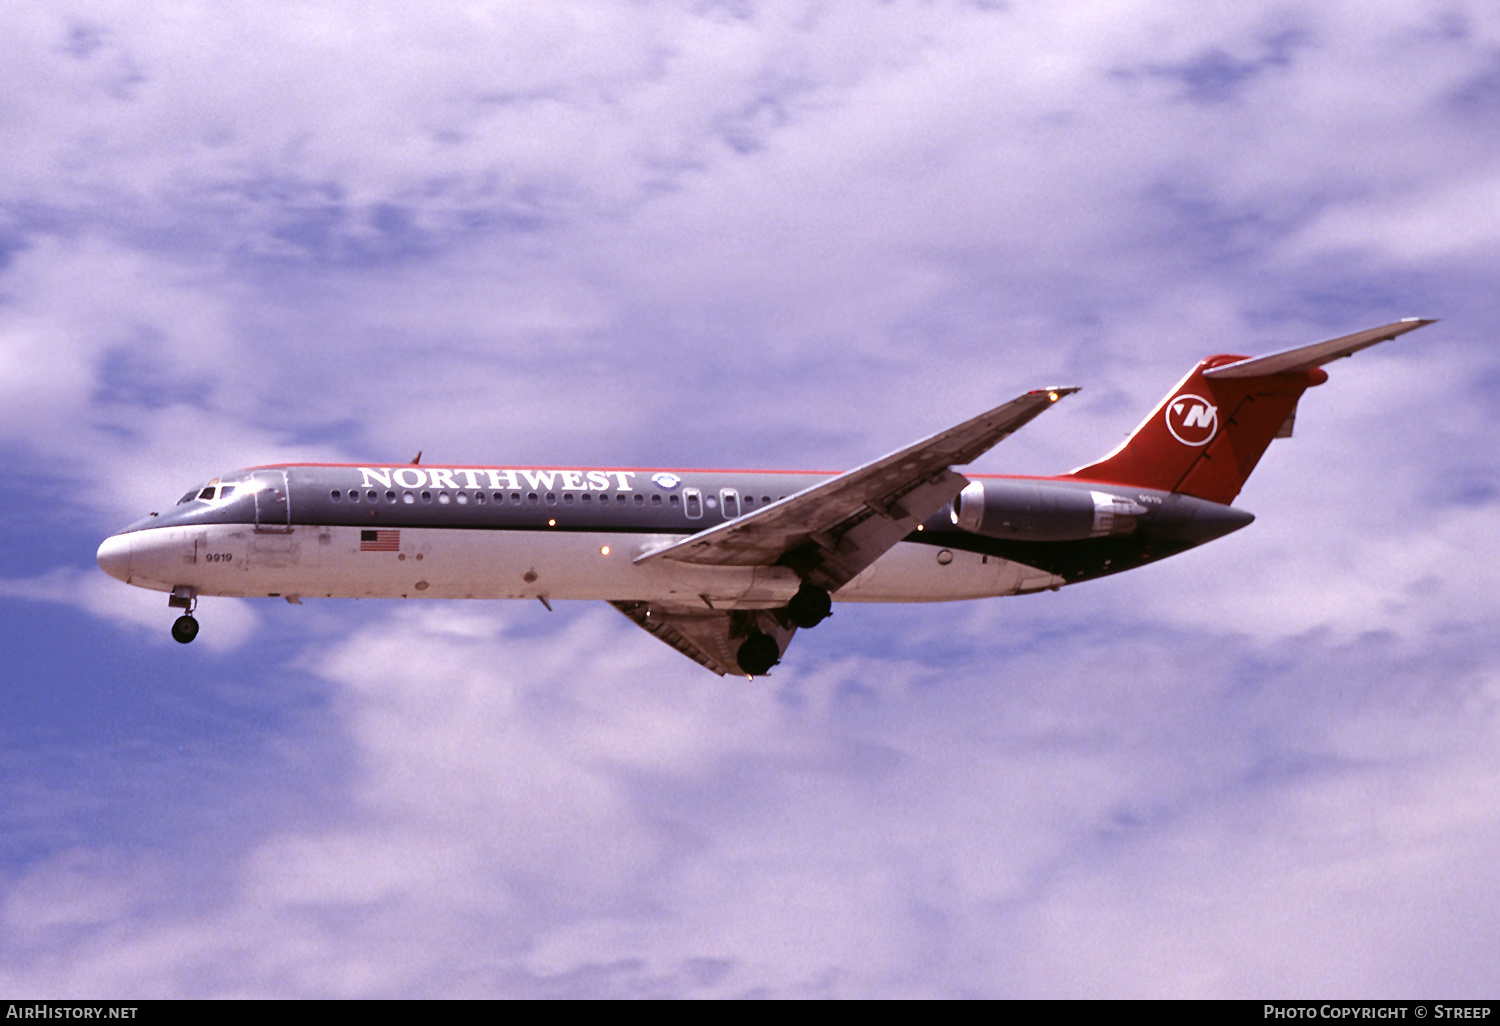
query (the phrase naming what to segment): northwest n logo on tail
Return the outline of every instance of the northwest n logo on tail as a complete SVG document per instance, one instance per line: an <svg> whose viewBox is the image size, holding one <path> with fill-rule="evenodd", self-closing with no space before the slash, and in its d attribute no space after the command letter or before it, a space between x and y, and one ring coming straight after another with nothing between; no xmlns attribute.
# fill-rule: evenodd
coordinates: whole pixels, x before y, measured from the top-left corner
<svg viewBox="0 0 1500 1026"><path fill-rule="evenodd" d="M1181 443L1191 446L1202 446L1213 438L1217 428L1217 407L1196 395L1184 394L1176 397L1167 406L1165 420L1170 433Z"/></svg>

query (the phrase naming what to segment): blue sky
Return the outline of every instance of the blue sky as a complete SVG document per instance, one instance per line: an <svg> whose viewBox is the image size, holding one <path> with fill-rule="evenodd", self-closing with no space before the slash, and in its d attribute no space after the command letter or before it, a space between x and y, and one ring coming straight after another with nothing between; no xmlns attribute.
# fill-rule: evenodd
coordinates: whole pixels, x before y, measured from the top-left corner
<svg viewBox="0 0 1500 1026"><path fill-rule="evenodd" d="M1500 369L1492 342L1500 217L1500 14L1478 2L1333 4L943 3L131 4L102 2L11 4L0 17L0 584L5 652L0 729L0 993L133 996L718 995L1494 996L1500 933L1500 645L1497 641ZM1405 316L1442 323L1335 365L1238 500L1259 518L1250 529L1164 564L1052 594L954 605L839 608L768 681L717 680L601 605L202 601L198 642L172 644L164 597L123 587L93 566L101 537L222 470L289 459L661 465L847 468L1042 384L1085 389L981 460L985 472L1058 473L1109 451L1200 356L1306 343Z"/></svg>

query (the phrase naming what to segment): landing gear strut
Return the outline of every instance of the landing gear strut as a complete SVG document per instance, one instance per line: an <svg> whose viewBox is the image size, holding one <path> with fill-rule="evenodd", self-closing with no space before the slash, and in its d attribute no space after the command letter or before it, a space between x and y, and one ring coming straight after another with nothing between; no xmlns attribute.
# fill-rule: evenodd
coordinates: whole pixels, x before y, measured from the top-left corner
<svg viewBox="0 0 1500 1026"><path fill-rule="evenodd" d="M195 639L199 631L199 623L192 615L196 607L197 594L194 588L187 586L178 586L173 588L169 600L169 607L183 609L187 611L172 624L171 633L173 639L182 644L188 644Z"/></svg>
<svg viewBox="0 0 1500 1026"><path fill-rule="evenodd" d="M814 627L831 614L831 598L826 589L804 582L788 604L787 609L788 616L797 627L806 629Z"/></svg>
<svg viewBox="0 0 1500 1026"><path fill-rule="evenodd" d="M736 658L741 669L749 676L760 676L769 671L779 660L781 652L775 638L755 629L739 647Z"/></svg>

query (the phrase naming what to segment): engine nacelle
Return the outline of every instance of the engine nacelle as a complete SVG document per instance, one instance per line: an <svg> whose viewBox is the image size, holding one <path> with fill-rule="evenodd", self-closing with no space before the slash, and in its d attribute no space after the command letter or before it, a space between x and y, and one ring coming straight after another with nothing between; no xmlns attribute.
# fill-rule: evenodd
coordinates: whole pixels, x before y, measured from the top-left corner
<svg viewBox="0 0 1500 1026"><path fill-rule="evenodd" d="M1040 481L988 480L970 482L953 502L952 523L964 530L992 538L1034 541L1066 541L1132 533L1147 508L1127 498L1101 491Z"/></svg>

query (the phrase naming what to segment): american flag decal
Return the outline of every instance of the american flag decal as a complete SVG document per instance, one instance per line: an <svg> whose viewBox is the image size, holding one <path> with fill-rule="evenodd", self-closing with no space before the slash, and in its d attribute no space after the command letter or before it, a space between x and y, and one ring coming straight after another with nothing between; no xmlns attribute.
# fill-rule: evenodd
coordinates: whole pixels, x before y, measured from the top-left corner
<svg viewBox="0 0 1500 1026"><path fill-rule="evenodd" d="M400 543L400 530L361 530L360 552L394 552L399 551Z"/></svg>

